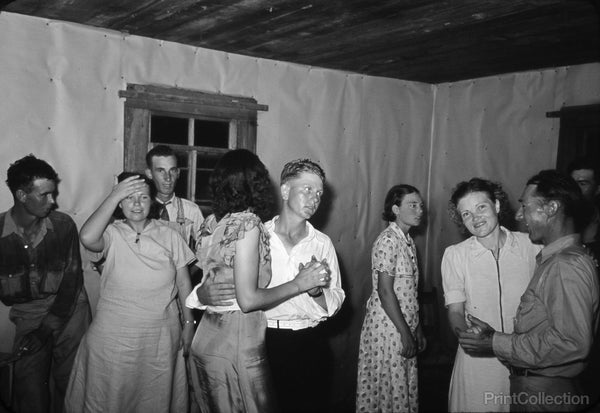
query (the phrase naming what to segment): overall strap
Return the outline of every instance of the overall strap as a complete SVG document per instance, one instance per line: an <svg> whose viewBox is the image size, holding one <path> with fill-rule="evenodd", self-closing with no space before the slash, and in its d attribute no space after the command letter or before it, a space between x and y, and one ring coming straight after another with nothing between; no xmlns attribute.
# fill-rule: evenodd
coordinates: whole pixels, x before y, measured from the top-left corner
<svg viewBox="0 0 600 413"><path fill-rule="evenodd" d="M185 218L183 208L183 204L180 197L176 197L177 217L176 222L181 225L185 225Z"/></svg>

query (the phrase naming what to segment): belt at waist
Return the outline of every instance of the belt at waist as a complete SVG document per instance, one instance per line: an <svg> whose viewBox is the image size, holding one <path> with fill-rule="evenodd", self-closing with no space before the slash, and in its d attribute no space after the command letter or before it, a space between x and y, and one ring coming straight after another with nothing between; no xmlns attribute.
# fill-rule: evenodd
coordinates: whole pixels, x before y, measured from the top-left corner
<svg viewBox="0 0 600 413"><path fill-rule="evenodd" d="M284 329L291 329L296 330L308 328L313 327L318 324L311 320L277 320L267 319L267 325L269 328Z"/></svg>
<svg viewBox="0 0 600 413"><path fill-rule="evenodd" d="M509 369L510 374L516 376L521 376L526 377L528 376L545 377L544 375L537 373L525 368L521 368L510 366Z"/></svg>

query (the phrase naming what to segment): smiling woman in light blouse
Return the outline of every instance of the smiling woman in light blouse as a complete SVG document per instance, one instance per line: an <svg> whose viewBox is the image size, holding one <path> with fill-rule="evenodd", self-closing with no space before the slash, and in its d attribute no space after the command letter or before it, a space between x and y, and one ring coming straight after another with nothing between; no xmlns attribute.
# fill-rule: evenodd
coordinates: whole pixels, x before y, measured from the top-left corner
<svg viewBox="0 0 600 413"><path fill-rule="evenodd" d="M449 204L449 213L451 218L469 238L446 249L442 261L442 278L446 305L450 324L453 331L469 329L470 325L466 320L468 314L489 322L498 331L510 333L513 329L513 321L521 296L528 284L535 267L535 257L541 248L531 243L527 234L507 230L501 223L511 222L512 215L507 196L500 185L485 179L475 178L458 184L453 191ZM485 403L485 394L509 395L509 370L494 357L471 357L458 347L450 384L448 408L450 412L509 411L509 403Z"/></svg>

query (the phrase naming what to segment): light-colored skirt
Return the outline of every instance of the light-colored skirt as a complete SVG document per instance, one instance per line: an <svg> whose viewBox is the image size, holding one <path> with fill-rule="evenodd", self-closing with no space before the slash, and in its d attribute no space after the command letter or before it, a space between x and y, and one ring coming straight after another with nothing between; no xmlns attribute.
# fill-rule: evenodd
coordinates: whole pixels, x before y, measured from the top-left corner
<svg viewBox="0 0 600 413"><path fill-rule="evenodd" d="M275 411L275 399L272 392L272 381L266 357L265 337L266 327L266 318L263 311L247 313L233 311L222 313L206 312L203 316L194 338L191 349L197 380L194 380L194 393L202 411L217 413L245 412L250 413L266 413Z"/></svg>
<svg viewBox="0 0 600 413"><path fill-rule="evenodd" d="M71 373L65 401L65 411L69 413L99 412L104 413L147 413L186 412L188 407L188 393L185 363L180 345L181 329L176 302L173 300L164 319L154 319L119 311L119 307L99 305L96 316L80 344Z"/></svg>

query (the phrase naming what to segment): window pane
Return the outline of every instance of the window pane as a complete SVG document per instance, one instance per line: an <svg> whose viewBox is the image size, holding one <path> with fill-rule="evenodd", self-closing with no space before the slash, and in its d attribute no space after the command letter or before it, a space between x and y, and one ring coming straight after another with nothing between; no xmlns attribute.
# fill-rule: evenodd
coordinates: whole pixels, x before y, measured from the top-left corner
<svg viewBox="0 0 600 413"><path fill-rule="evenodd" d="M180 172L179 177L176 183L175 190L175 194L179 197L185 198L187 199L188 198L187 191L187 185L188 181L187 170L184 169L180 169Z"/></svg>
<svg viewBox="0 0 600 413"><path fill-rule="evenodd" d="M150 136L150 142L158 142L168 144L188 145L188 118L167 117L167 116L151 115Z"/></svg>
<svg viewBox="0 0 600 413"><path fill-rule="evenodd" d="M205 200L210 200L211 198L209 186L208 181L209 183L209 178L212 171L200 170L199 168L196 175L196 197L198 201Z"/></svg>
<svg viewBox="0 0 600 413"><path fill-rule="evenodd" d="M229 122L211 121L196 119L194 121L194 146L202 146L218 148L228 148L229 140Z"/></svg>
<svg viewBox="0 0 600 413"><path fill-rule="evenodd" d="M189 157L188 152L179 150L174 150L176 155L177 161L177 165L180 170L180 173L183 173L183 171L188 169L189 167Z"/></svg>
<svg viewBox="0 0 600 413"><path fill-rule="evenodd" d="M196 173L196 183L195 194L196 202L202 205L210 205L211 195L209 185L209 177L221 156L222 155L208 154L198 154Z"/></svg>
<svg viewBox="0 0 600 413"><path fill-rule="evenodd" d="M208 169L213 170L223 154L205 154L199 153L197 159L197 166L198 170Z"/></svg>

